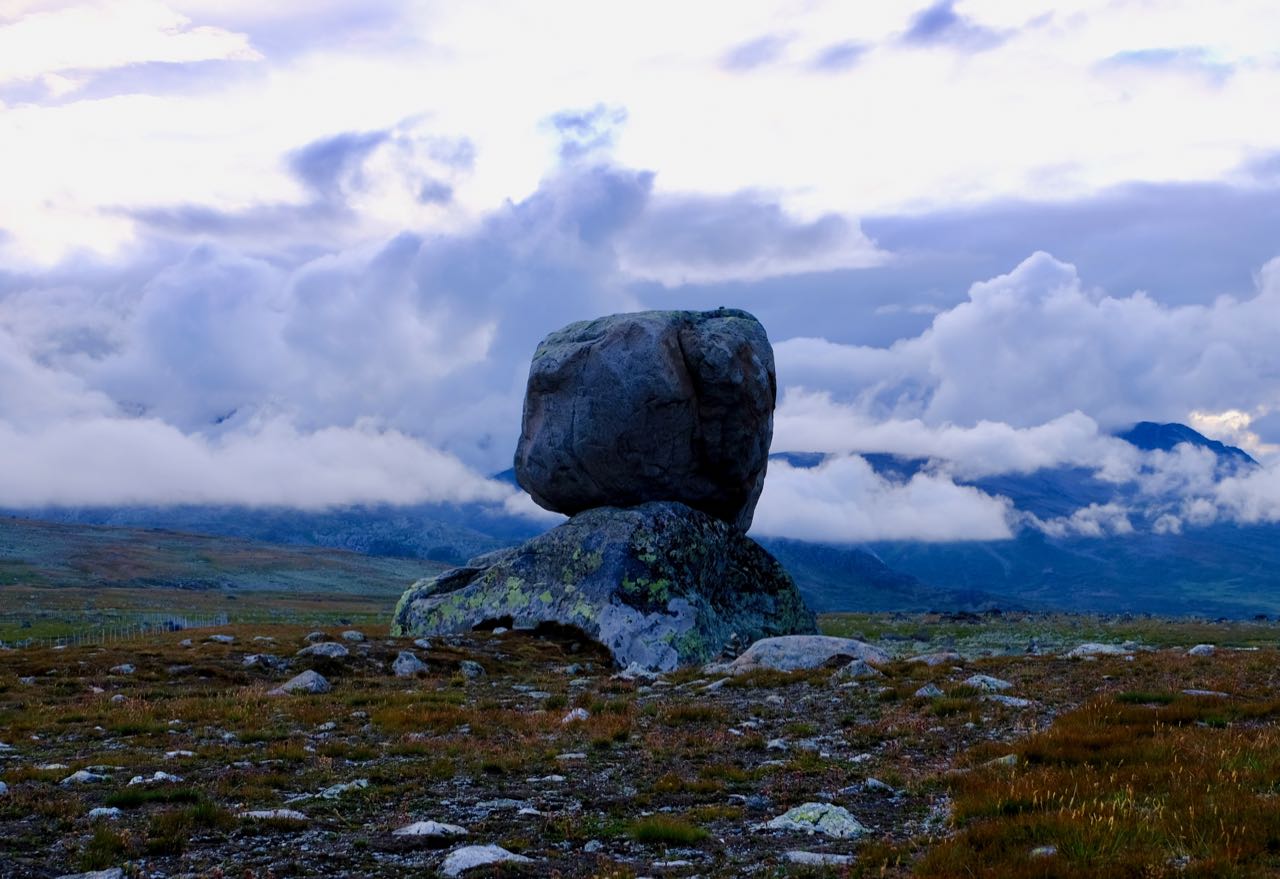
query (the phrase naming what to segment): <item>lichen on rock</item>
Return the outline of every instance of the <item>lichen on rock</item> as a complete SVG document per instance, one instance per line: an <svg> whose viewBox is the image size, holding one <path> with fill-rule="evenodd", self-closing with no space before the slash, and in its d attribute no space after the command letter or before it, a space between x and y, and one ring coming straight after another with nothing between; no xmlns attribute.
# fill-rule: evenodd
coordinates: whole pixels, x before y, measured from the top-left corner
<svg viewBox="0 0 1280 879"><path fill-rule="evenodd" d="M814 619L785 570L769 553L729 524L677 502L652 502L629 508L597 507L518 547L474 559L465 566L414 584L402 597L393 620L393 634L418 636L466 631L497 619L510 619L515 627L530 628L546 622L575 628L607 647L620 665L663 670L714 660L729 645L778 635L814 632Z"/></svg>

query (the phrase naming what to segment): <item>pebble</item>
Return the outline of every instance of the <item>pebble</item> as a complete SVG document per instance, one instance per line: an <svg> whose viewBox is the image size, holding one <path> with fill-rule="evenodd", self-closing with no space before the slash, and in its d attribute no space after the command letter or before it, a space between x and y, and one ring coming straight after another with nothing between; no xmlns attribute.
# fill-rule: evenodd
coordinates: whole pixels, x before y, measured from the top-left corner
<svg viewBox="0 0 1280 879"><path fill-rule="evenodd" d="M305 636L304 640L310 643L317 643L325 641L328 639L327 634L321 631L313 631Z"/></svg>
<svg viewBox="0 0 1280 879"><path fill-rule="evenodd" d="M440 867L441 873L448 877L457 877L466 871L477 867L502 863L531 863L531 859L511 852L499 846L491 845L464 846L449 853Z"/></svg>
<svg viewBox="0 0 1280 879"><path fill-rule="evenodd" d="M111 667L109 671L113 674L120 675L131 675L135 673L136 669L134 665L127 663Z"/></svg>
<svg viewBox="0 0 1280 879"><path fill-rule="evenodd" d="M400 651L397 657L392 664L392 673L398 677L413 677L429 667L410 651Z"/></svg>
<svg viewBox="0 0 1280 879"><path fill-rule="evenodd" d="M465 828L455 825L429 820L425 821L418 821L392 831L394 836L408 836L433 838L438 839L464 836L469 833Z"/></svg>
<svg viewBox="0 0 1280 879"><path fill-rule="evenodd" d="M1034 847L1030 852L1030 856L1037 858L1050 857L1057 854L1057 846L1049 845Z"/></svg>
<svg viewBox="0 0 1280 879"><path fill-rule="evenodd" d="M424 638L414 639L413 644L420 649L425 650L432 650L432 643L427 639Z"/></svg>
<svg viewBox="0 0 1280 879"><path fill-rule="evenodd" d="M63 779L60 784L64 786L101 782L107 780L106 776L84 770L80 770Z"/></svg>
<svg viewBox="0 0 1280 879"><path fill-rule="evenodd" d="M335 642L320 642L304 648L297 652L297 656L302 657L312 656L333 659L346 659L350 654L348 649L342 645Z"/></svg>
<svg viewBox="0 0 1280 879"><path fill-rule="evenodd" d="M312 670L308 670L296 676L276 689L268 691L268 695L307 694L317 694L328 693L331 689L331 685L323 676Z"/></svg>
<svg viewBox="0 0 1280 879"><path fill-rule="evenodd" d="M463 676L472 679L478 678L484 676L485 672L482 666L478 663L472 660L462 660L459 665L459 669Z"/></svg>
<svg viewBox="0 0 1280 879"><path fill-rule="evenodd" d="M224 634L215 634L207 637L206 640L213 643L228 645L235 643L236 639L235 636Z"/></svg>
<svg viewBox="0 0 1280 879"><path fill-rule="evenodd" d="M271 810L256 810L240 812L237 817L243 820L257 821L276 820L283 820L301 822L306 822L310 820L305 814L291 809L273 809Z"/></svg>
<svg viewBox="0 0 1280 879"><path fill-rule="evenodd" d="M584 708L579 707L572 710L563 717L561 722L566 725L571 723L587 721L590 717L590 713Z"/></svg>
<svg viewBox="0 0 1280 879"><path fill-rule="evenodd" d="M1011 689L1013 685L1009 682L1001 679L986 675L980 674L975 674L964 680L964 685L986 692L996 692Z"/></svg>
<svg viewBox="0 0 1280 879"><path fill-rule="evenodd" d="M122 694L116 694L111 697L110 701L114 704L119 704L123 703L127 701L127 697Z"/></svg>
<svg viewBox="0 0 1280 879"><path fill-rule="evenodd" d="M357 630L346 630L341 633L341 637L348 642L357 643L361 643L366 640L366 636L361 632Z"/></svg>
<svg viewBox="0 0 1280 879"><path fill-rule="evenodd" d="M854 859L852 855L845 855L813 852L797 850L786 851L784 857L789 863L808 866L842 866L851 864Z"/></svg>
<svg viewBox="0 0 1280 879"><path fill-rule="evenodd" d="M128 781L128 786L155 783L179 783L183 780L181 777L161 771L157 771L151 777L141 776L135 776Z"/></svg>
<svg viewBox="0 0 1280 879"><path fill-rule="evenodd" d="M1020 708L1032 707L1035 703L1033 700L1000 694L989 694L982 697L982 701L999 703L1007 707Z"/></svg>
<svg viewBox="0 0 1280 879"><path fill-rule="evenodd" d="M1215 654L1216 650L1215 645L1205 643L1203 644L1198 644L1188 649L1187 654L1190 656L1211 656Z"/></svg>
<svg viewBox="0 0 1280 879"><path fill-rule="evenodd" d="M87 817L91 820L96 820L100 819L109 820L115 820L121 817L122 813L121 809L114 807L98 807L89 811Z"/></svg>
<svg viewBox="0 0 1280 879"><path fill-rule="evenodd" d="M933 683L928 683L915 691L914 695L919 698L937 698L944 695L943 691Z"/></svg>
<svg viewBox="0 0 1280 879"><path fill-rule="evenodd" d="M795 807L757 828L762 829L802 832L810 834L817 833L840 839L854 838L866 833L868 829L854 818L847 809L828 803L809 802Z"/></svg>

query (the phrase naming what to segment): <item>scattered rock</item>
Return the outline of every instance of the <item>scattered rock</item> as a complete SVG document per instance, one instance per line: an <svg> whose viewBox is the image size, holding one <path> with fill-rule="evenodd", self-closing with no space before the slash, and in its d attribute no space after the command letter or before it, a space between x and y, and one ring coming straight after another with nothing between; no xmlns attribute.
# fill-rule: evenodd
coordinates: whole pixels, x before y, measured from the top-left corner
<svg viewBox="0 0 1280 879"><path fill-rule="evenodd" d="M75 874L67 874L57 877L57 879L124 879L124 874L122 868L112 868L104 870L87 872Z"/></svg>
<svg viewBox="0 0 1280 879"><path fill-rule="evenodd" d="M459 670L467 679L475 679L485 675L484 668L479 663L472 660L462 660L459 664Z"/></svg>
<svg viewBox="0 0 1280 879"><path fill-rule="evenodd" d="M440 868L441 873L448 877L456 877L473 868L502 863L532 863L531 859L511 852L499 846L490 844L486 845L466 846L452 851L444 860Z"/></svg>
<svg viewBox="0 0 1280 879"><path fill-rule="evenodd" d="M416 655L409 651L400 651L397 657L392 664L392 671L396 677L412 677L428 669L427 664L418 659Z"/></svg>
<svg viewBox="0 0 1280 879"><path fill-rule="evenodd" d="M393 635L464 632L498 618L511 617L519 629L550 623L576 628L611 651L617 664L666 671L681 666L704 663L719 656L734 634L751 639L815 631L814 619L785 569L758 544L711 516L675 502L653 502L625 509L607 507L588 510L518 547L474 559L468 565L414 584L400 601L392 627Z"/></svg>
<svg viewBox="0 0 1280 879"><path fill-rule="evenodd" d="M206 641L219 644L228 645L235 643L236 639L235 636L224 634L214 634L207 637Z"/></svg>
<svg viewBox="0 0 1280 879"><path fill-rule="evenodd" d="M847 665L843 666L833 674L832 679L837 681L848 680L861 680L882 677L883 673L863 659L855 659Z"/></svg>
<svg viewBox="0 0 1280 879"><path fill-rule="evenodd" d="M241 664L246 667L256 667L274 670L283 667L284 663L279 657L273 654L265 653L259 654L251 654L246 656Z"/></svg>
<svg viewBox="0 0 1280 879"><path fill-rule="evenodd" d="M725 666L712 666L718 672L721 668L734 675L762 669L789 671L818 668L842 657L871 664L887 663L890 657L884 650L857 640L820 635L802 634L758 639L741 655Z"/></svg>
<svg viewBox="0 0 1280 879"><path fill-rule="evenodd" d="M1009 754L985 762L982 766L993 767L1011 767L1017 765L1018 761L1018 754Z"/></svg>
<svg viewBox="0 0 1280 879"><path fill-rule="evenodd" d="M990 676L981 674L974 674L963 681L965 685L984 692L997 692L1009 689L1013 686L1010 682Z"/></svg>
<svg viewBox="0 0 1280 879"><path fill-rule="evenodd" d="M307 670L291 679L279 687L268 692L268 695L303 694L322 694L331 691L331 685L323 676L312 670Z"/></svg>
<svg viewBox="0 0 1280 879"><path fill-rule="evenodd" d="M0 780L0 796L7 795L8 791L8 785L4 782Z"/></svg>
<svg viewBox="0 0 1280 879"><path fill-rule="evenodd" d="M116 820L120 818L122 814L121 808L113 807L98 807L88 811L87 817L91 820Z"/></svg>
<svg viewBox="0 0 1280 879"><path fill-rule="evenodd" d="M131 664L126 663L111 667L109 671L111 674L120 675L131 675L135 673L136 667Z"/></svg>
<svg viewBox="0 0 1280 879"><path fill-rule="evenodd" d="M302 813L294 810L280 808L280 809L244 811L237 814L238 819L250 821L270 821L309 822L309 817Z"/></svg>
<svg viewBox="0 0 1280 879"><path fill-rule="evenodd" d="M121 704L127 701L127 697L123 694L115 694L111 696L109 701L113 704Z"/></svg>
<svg viewBox="0 0 1280 879"><path fill-rule="evenodd" d="M1187 654L1191 656L1211 656L1215 654L1216 650L1215 645L1205 643L1196 645L1187 650Z"/></svg>
<svg viewBox="0 0 1280 879"><path fill-rule="evenodd" d="M1034 706L1036 704L1033 700L1000 694L989 694L981 697L983 701L997 703L1007 707L1018 708L1026 708Z"/></svg>
<svg viewBox="0 0 1280 879"><path fill-rule="evenodd" d="M328 635L322 631L314 631L307 634L304 638L305 641L312 644L326 641L328 640Z"/></svg>
<svg viewBox="0 0 1280 879"><path fill-rule="evenodd" d="M444 839L460 837L469 834L466 829L457 825L437 822L433 820L418 821L393 831L393 835L399 836L422 837L436 839Z"/></svg>
<svg viewBox="0 0 1280 879"><path fill-rule="evenodd" d="M811 802L794 807L782 815L762 825L762 829L802 832L810 834L819 833L838 839L855 838L867 832L867 828L855 819L847 809L828 803Z"/></svg>
<svg viewBox="0 0 1280 879"><path fill-rule="evenodd" d="M145 784L164 783L179 783L183 780L181 777L161 771L157 771L151 777L141 776L135 776L128 781L128 786L133 786Z"/></svg>
<svg viewBox="0 0 1280 879"><path fill-rule="evenodd" d="M330 659L346 659L350 654L346 647L336 642L320 642L304 648L298 651L297 657L318 657Z"/></svg>
<svg viewBox="0 0 1280 879"><path fill-rule="evenodd" d="M425 638L418 638L413 641L414 646L415 646L422 650L428 651L433 649L431 641Z"/></svg>
<svg viewBox="0 0 1280 879"><path fill-rule="evenodd" d="M336 799L347 793L357 790L366 789L369 785L368 779L357 779L353 781L345 783L338 783L326 788L315 796L322 799Z"/></svg>
<svg viewBox="0 0 1280 879"><path fill-rule="evenodd" d="M918 698L923 698L932 699L941 697L945 694L939 687L932 683L928 683L917 689L914 694Z"/></svg>
<svg viewBox="0 0 1280 879"><path fill-rule="evenodd" d="M584 708L578 707L567 713L562 719L562 724L567 724L586 721L590 718L590 713Z"/></svg>
<svg viewBox="0 0 1280 879"><path fill-rule="evenodd" d="M853 863L854 857L850 855L811 852L796 850L786 851L784 857L789 863L808 866L845 866Z"/></svg>
<svg viewBox="0 0 1280 879"><path fill-rule="evenodd" d="M569 515L604 506L630 507L652 501L676 501L720 519L745 532L749 527L765 476L776 391L772 350L762 325L747 312L725 309L705 312L660 311L615 315L567 326L544 339L533 356L525 399L523 425L515 457L515 477L540 506Z"/></svg>
<svg viewBox="0 0 1280 879"><path fill-rule="evenodd" d="M108 780L106 776L85 770L79 770L63 779L60 784L64 786L68 786L101 782Z"/></svg>
<svg viewBox="0 0 1280 879"><path fill-rule="evenodd" d="M1200 697L1229 698L1230 694L1225 692L1213 690L1199 689L1185 689L1181 691L1185 695Z"/></svg>
<svg viewBox="0 0 1280 879"><path fill-rule="evenodd" d="M1034 847L1029 853L1032 858L1042 858L1054 856L1057 852L1056 846L1050 845Z"/></svg>
<svg viewBox="0 0 1280 879"><path fill-rule="evenodd" d="M955 651L940 651L929 653L916 655L905 660L909 663L922 663L930 667L933 667L944 664L951 664L963 662L963 656Z"/></svg>
<svg viewBox="0 0 1280 879"><path fill-rule="evenodd" d="M1129 654L1134 651L1121 645L1088 642L1078 646L1067 653L1066 657L1072 659L1078 659L1102 656L1112 656Z"/></svg>
<svg viewBox="0 0 1280 879"><path fill-rule="evenodd" d="M341 633L341 637L348 642L357 643L362 643L366 641L366 636L361 632L357 630L346 630Z"/></svg>

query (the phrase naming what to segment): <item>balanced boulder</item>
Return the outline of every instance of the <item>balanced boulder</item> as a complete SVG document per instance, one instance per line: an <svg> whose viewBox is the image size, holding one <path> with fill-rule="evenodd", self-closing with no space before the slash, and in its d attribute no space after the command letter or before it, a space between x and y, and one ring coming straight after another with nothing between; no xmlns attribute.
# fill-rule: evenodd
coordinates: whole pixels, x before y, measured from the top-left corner
<svg viewBox="0 0 1280 879"><path fill-rule="evenodd" d="M765 478L777 387L772 350L762 325L745 310L721 309L713 311L657 311L618 315L572 324L548 336L539 346L531 364L515 466L516 479L541 507L570 515L601 506L627 507L651 501L678 501L747 531Z"/></svg>
<svg viewBox="0 0 1280 879"><path fill-rule="evenodd" d="M414 584L400 600L392 625L393 636L465 632L496 621L526 629L548 622L573 627L607 647L620 665L665 671L714 659L735 639L748 643L760 638L815 631L814 620L789 575L768 552L727 523L677 502L652 502L625 509L603 507L589 510L521 546L483 556L462 567Z"/></svg>

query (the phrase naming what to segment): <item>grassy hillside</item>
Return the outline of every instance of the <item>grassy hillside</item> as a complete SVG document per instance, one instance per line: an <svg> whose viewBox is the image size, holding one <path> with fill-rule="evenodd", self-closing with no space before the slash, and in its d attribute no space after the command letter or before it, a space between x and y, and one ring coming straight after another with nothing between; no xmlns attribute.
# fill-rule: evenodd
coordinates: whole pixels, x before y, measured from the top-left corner
<svg viewBox="0 0 1280 879"><path fill-rule="evenodd" d="M395 601L411 581L443 570L444 564L424 560L367 556L336 549L280 546L233 538L176 533L171 531L60 524L0 517L0 640L51 637L106 626L116 626L160 614L206 616L224 612L232 620L291 619L388 618Z"/></svg>

